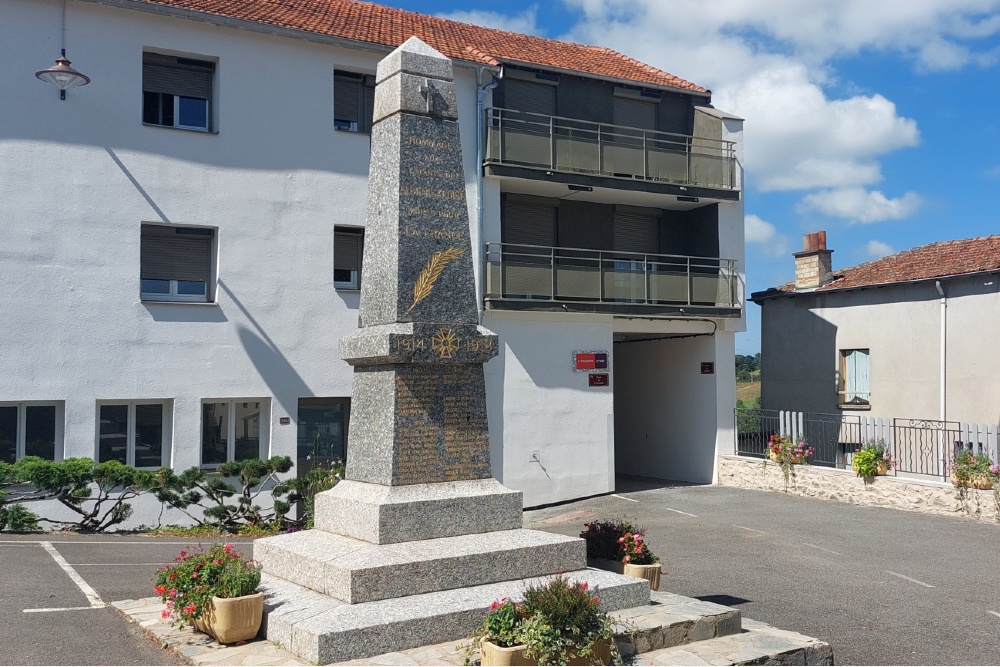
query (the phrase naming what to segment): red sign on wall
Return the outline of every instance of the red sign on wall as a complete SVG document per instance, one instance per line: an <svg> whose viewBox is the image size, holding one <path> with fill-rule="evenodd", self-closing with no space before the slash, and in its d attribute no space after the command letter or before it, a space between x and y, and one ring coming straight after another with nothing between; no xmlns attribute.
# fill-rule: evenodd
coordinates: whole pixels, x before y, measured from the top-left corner
<svg viewBox="0 0 1000 667"><path fill-rule="evenodd" d="M590 351L586 352L573 352L574 366L575 372L586 372L594 370L607 370L608 366L608 352L603 352Z"/></svg>
<svg viewBox="0 0 1000 667"><path fill-rule="evenodd" d="M588 386L593 387L604 387L609 386L609 375L604 373L591 373L588 377Z"/></svg>

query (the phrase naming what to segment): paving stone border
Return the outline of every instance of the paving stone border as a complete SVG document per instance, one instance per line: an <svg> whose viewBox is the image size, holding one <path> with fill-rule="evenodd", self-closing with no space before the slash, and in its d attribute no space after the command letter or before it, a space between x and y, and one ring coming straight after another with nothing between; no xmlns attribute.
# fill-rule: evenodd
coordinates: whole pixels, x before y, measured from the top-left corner
<svg viewBox="0 0 1000 667"><path fill-rule="evenodd" d="M852 471L807 465L794 466L787 484L780 465L765 459L734 456L720 456L718 464L718 481L720 485L759 490L772 491L868 506L883 507L947 516L960 517L986 523L1000 523L1000 512L992 490L966 489L964 501L959 490L949 483L908 479L891 475L874 478L867 482Z"/></svg>

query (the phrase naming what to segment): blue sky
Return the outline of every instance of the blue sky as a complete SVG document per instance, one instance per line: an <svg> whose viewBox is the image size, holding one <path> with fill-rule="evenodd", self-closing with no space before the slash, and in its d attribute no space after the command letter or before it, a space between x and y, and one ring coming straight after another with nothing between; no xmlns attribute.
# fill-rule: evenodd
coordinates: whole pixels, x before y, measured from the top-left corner
<svg viewBox="0 0 1000 667"><path fill-rule="evenodd" d="M751 293L792 279L792 252L800 249L802 234L826 229L835 270L930 242L1000 233L995 195L1000 186L1000 0L590 0L486 2L479 0L380 0L385 4L483 25L610 47L712 90L714 105L745 118L747 289ZM759 352L759 307L748 303L748 332L737 337L737 353Z"/></svg>

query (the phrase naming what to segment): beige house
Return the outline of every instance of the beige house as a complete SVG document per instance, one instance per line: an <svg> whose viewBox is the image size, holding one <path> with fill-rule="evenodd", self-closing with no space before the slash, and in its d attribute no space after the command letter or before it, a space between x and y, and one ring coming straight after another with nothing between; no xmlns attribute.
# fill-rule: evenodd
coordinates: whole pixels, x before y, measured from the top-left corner
<svg viewBox="0 0 1000 667"><path fill-rule="evenodd" d="M997 424L1000 414L1000 347L995 342L1000 323L1000 235L928 244L850 268L832 271L832 250L826 248L825 232L804 236L804 249L795 254L795 282L752 294L751 300L761 307L762 409L923 420Z"/></svg>

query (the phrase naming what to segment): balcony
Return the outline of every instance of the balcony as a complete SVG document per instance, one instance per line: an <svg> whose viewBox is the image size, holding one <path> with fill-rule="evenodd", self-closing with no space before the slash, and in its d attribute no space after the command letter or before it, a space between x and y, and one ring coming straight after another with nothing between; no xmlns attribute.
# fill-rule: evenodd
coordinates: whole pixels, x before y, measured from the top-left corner
<svg viewBox="0 0 1000 667"><path fill-rule="evenodd" d="M735 260L687 256L661 255L495 243L488 243L485 251L486 279L486 302L490 308L512 310L544 310L663 316L694 314L719 317L739 317L741 313L741 284Z"/></svg>
<svg viewBox="0 0 1000 667"><path fill-rule="evenodd" d="M494 174L503 175L513 169L543 170L548 177L563 174L572 175L575 183L580 176L617 180L609 187L626 187L626 183L640 182L655 189L656 185L673 187L663 191L731 199L738 198L737 166L734 142L633 128L499 108L486 109L487 139L485 163ZM705 192L683 192L691 188L699 188Z"/></svg>

